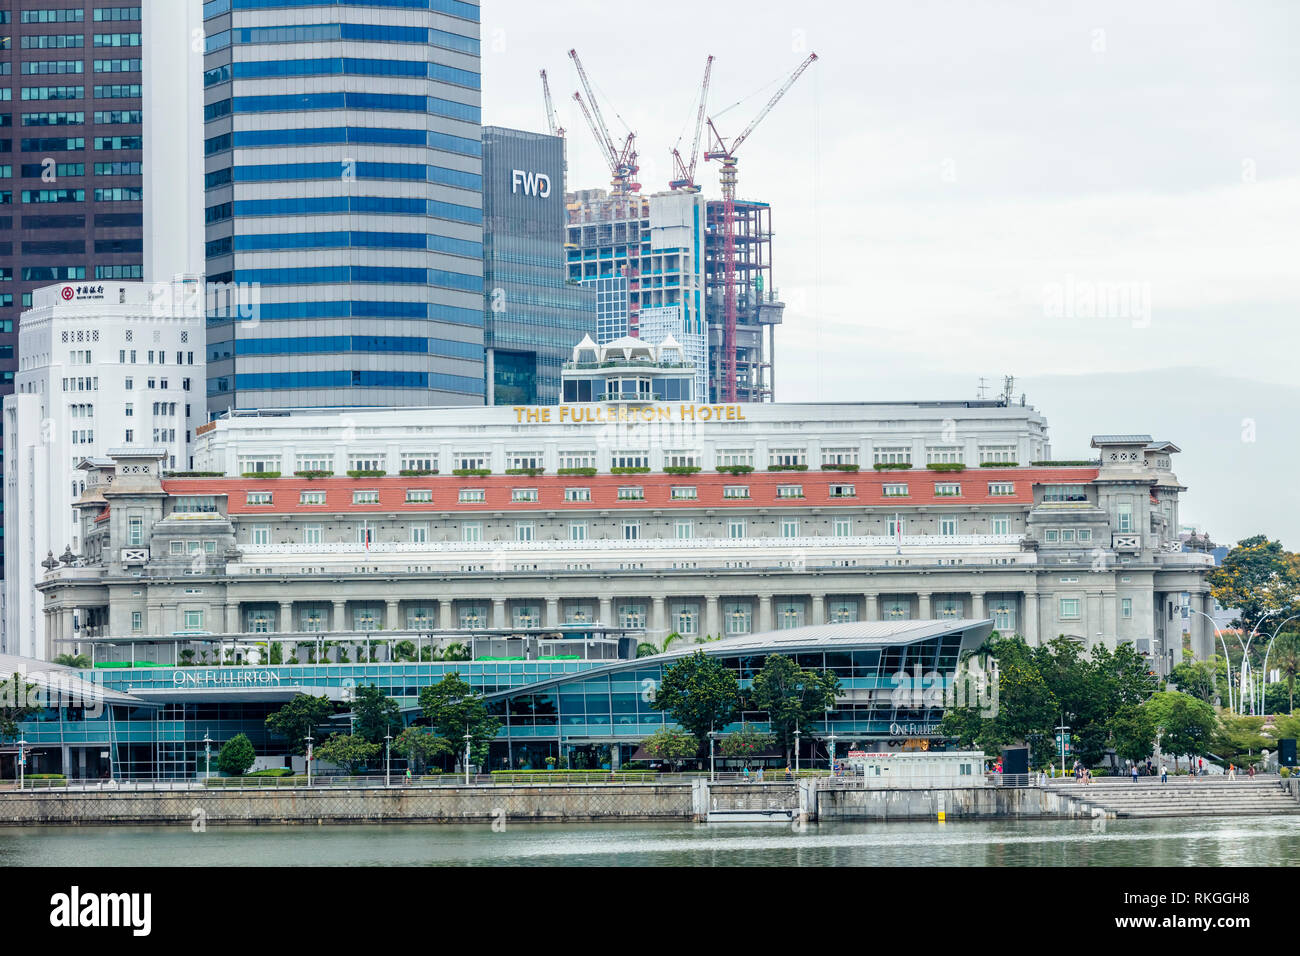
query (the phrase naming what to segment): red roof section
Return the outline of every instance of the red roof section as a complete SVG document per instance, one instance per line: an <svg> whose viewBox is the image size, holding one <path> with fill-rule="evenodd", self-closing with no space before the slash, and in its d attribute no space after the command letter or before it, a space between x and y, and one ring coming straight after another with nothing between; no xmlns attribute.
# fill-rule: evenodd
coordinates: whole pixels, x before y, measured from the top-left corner
<svg viewBox="0 0 1300 956"><path fill-rule="evenodd" d="M1086 484L1097 478L1097 467L1023 468L971 468L961 472L939 472L926 469L849 472L818 470L750 473L742 475L701 472L690 475L651 474L575 476L543 474L535 477L508 475L477 477L448 476L360 478L338 477L316 479L168 478L162 482L168 494L228 496L229 515L335 513L576 511L660 508L836 507L999 504L1031 504L1033 484ZM537 488L538 502L512 502L510 493L517 488ZM352 504L353 491L379 491L379 504ZM486 501L462 504L458 499L461 489L483 489ZM272 505L251 505L246 502L248 491L273 492ZM325 505L300 505L300 492L327 492ZM590 501L565 502L565 488L590 488ZM990 482L1013 482L1015 494L993 496L988 493ZM433 502L406 502L407 489L432 490ZM777 498L777 488L784 485L802 485L803 498ZM936 483L961 483L961 496L935 495ZM853 484L855 498L829 497L830 485ZM694 486L699 497L693 499L671 499L672 487ZM645 499L619 500L620 487L642 487ZM884 496L884 484L908 484L907 496ZM724 498L726 486L748 486L749 498Z"/></svg>

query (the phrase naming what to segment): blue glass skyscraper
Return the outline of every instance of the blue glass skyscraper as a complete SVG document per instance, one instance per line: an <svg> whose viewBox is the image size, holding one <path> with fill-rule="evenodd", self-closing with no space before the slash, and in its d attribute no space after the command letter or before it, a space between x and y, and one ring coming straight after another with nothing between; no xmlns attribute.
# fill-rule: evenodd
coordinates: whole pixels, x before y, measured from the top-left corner
<svg viewBox="0 0 1300 956"><path fill-rule="evenodd" d="M479 5L461 0L212 0L205 4L206 263L210 287L233 290L239 309L209 297L208 408L480 404L484 402L482 152L480 114Z"/></svg>

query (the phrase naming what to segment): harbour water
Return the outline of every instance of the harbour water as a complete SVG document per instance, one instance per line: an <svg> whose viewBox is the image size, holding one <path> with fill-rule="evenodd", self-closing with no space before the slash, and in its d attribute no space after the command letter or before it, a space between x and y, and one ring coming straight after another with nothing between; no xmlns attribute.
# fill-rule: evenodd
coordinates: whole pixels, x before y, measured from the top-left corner
<svg viewBox="0 0 1300 956"><path fill-rule="evenodd" d="M606 825L506 824L503 830L483 825L420 825L211 827L195 833L188 827L46 827L0 828L0 866L243 866L250 865L357 866L445 865L598 866L855 866L1215 866L1300 865L1300 816L1090 821L1012 820L933 823L814 824L798 830L788 825L697 825L682 823Z"/></svg>

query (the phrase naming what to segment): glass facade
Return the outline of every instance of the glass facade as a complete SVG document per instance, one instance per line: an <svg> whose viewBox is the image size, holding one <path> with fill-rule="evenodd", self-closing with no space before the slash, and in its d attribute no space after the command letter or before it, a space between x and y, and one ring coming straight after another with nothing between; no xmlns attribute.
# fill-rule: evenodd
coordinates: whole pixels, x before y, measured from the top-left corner
<svg viewBox="0 0 1300 956"><path fill-rule="evenodd" d="M223 0L205 5L205 112L206 260L209 283L231 290L237 308L209 298L208 408L480 404L484 401L481 111L478 4L440 0L273 4L252 0Z"/></svg>
<svg viewBox="0 0 1300 956"><path fill-rule="evenodd" d="M484 205L484 341L492 370L492 405L555 404L560 400L560 369L584 334L596 335L595 293L568 281L565 254L564 142L563 138L489 126L483 132Z"/></svg>

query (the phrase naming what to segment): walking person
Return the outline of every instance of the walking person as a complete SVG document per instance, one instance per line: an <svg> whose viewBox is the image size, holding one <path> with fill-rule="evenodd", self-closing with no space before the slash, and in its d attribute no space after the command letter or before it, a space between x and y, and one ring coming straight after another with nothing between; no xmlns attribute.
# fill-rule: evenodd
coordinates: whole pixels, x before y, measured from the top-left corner
<svg viewBox="0 0 1300 956"><path fill-rule="evenodd" d="M1235 766L1234 764L1230 763L1227 778L1230 780L1236 780Z"/></svg>
<svg viewBox="0 0 1300 956"><path fill-rule="evenodd" d="M1250 778L1253 779L1256 773L1256 767L1252 764L1248 769L1247 773Z"/></svg>
<svg viewBox="0 0 1300 956"><path fill-rule="evenodd" d="M1131 770L1131 774L1132 780L1134 784L1138 783L1139 771L1136 763L1133 763Z"/></svg>

